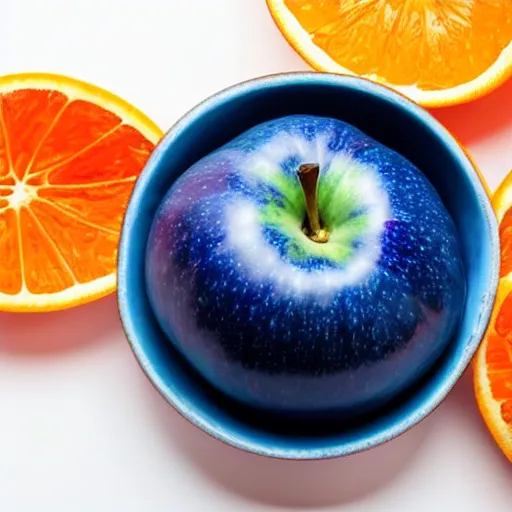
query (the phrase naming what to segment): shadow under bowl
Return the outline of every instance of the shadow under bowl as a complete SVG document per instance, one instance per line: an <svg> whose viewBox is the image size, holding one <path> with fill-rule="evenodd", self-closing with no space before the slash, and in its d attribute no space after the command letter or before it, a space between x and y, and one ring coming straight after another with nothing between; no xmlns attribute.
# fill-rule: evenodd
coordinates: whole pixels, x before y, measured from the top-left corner
<svg viewBox="0 0 512 512"><path fill-rule="evenodd" d="M200 103L171 128L154 151L135 185L124 220L119 251L118 278L118 301L121 319L129 342L144 372L164 398L189 421L210 435L233 446L262 455L290 459L320 459L352 454L386 442L408 430L432 412L444 399L468 366L487 327L495 297L499 273L499 239L496 221L485 185L470 159L449 132L424 109L390 89L360 78L318 73L288 73L255 79L226 89ZM215 390L200 377L177 352L159 327L146 295L145 274L145 250L153 218L164 196L174 181L195 162L256 124L278 117L299 113L338 118L352 124L383 144L399 152L419 168L433 184L454 220L460 236L468 286L465 308L461 322L447 350L431 371L417 384L384 408L353 422L293 422L275 418L234 402Z"/></svg>

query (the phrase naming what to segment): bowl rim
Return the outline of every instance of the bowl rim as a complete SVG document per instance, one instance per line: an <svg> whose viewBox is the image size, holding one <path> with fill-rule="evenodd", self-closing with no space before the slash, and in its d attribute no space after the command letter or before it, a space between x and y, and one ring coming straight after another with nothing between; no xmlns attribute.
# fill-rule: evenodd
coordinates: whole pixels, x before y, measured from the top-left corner
<svg viewBox="0 0 512 512"><path fill-rule="evenodd" d="M151 384L171 407L192 425L215 439L235 448L254 454L278 459L297 460L315 460L330 459L362 452L390 441L406 432L424 420L438 408L470 365L488 327L497 293L500 264L500 245L497 220L493 210L491 192L484 177L466 148L430 112L399 92L384 85L376 83L367 78L312 71L292 71L263 75L233 84L210 95L187 111L172 124L154 149L134 185L123 220L118 250L117 307L122 326L129 345L139 365ZM361 90L382 100L392 103L417 119L439 138L454 157L461 163L460 167L466 175L481 205L490 239L489 263L492 267L487 285L488 291L484 295L476 322L464 351L451 372L441 379L434 395L428 400L422 402L396 421L363 439L345 443L334 443L326 447L306 449L279 445L268 446L252 441L244 440L226 431L221 424L213 424L206 419L199 408L191 407L182 401L178 393L170 388L153 367L138 338L137 328L132 320L126 296L129 238L133 223L151 175L159 169L175 139L189 126L209 111L246 93L268 86L298 85L303 82L312 85L334 85Z"/></svg>

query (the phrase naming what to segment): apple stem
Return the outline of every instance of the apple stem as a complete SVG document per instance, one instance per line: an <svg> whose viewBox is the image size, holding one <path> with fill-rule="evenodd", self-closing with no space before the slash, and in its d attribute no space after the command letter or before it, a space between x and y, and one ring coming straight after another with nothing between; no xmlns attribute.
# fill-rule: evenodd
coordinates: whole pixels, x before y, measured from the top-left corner
<svg viewBox="0 0 512 512"><path fill-rule="evenodd" d="M307 163L300 166L297 174L303 190L304 196L308 223L308 227L304 231L307 236L313 241L319 243L326 243L329 238L329 234L321 225L318 209L317 195L319 172L319 164Z"/></svg>

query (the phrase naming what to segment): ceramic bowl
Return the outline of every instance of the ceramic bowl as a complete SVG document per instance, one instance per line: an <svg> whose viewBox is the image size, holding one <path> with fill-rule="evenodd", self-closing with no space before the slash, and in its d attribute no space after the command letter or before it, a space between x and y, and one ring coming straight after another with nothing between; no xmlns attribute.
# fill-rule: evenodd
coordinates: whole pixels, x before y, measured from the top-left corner
<svg viewBox="0 0 512 512"><path fill-rule="evenodd" d="M121 318L128 340L144 372L156 388L173 407L193 424L212 436L233 446L262 455L290 459L318 459L347 455L381 444L407 431L430 413L442 402L471 361L488 323L495 297L499 271L499 240L496 222L486 187L473 163L451 134L424 109L390 89L359 78L319 73L288 73L255 79L226 89L198 104L171 128L152 154L134 188L124 220L119 251L118 282L118 300ZM154 215L163 197L175 179L199 159L251 127L272 118L298 113L334 117L352 124L384 144L401 153L423 171L436 188L456 224L460 236L468 286L466 302L462 320L447 350L435 366L419 383L381 410L352 422L288 422L258 413L230 400L213 389L189 367L160 329L150 307L146 293L144 264L146 244Z"/></svg>

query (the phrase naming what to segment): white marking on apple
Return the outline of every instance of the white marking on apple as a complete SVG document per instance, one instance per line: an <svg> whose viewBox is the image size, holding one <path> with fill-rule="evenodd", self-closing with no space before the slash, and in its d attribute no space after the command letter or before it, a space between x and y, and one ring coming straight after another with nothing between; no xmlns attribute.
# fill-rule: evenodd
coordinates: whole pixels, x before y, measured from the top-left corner
<svg viewBox="0 0 512 512"><path fill-rule="evenodd" d="M368 166L366 173L360 177L360 183L365 192L361 194L363 206L368 208L369 222L364 234L362 246L344 268L316 271L305 271L282 261L276 249L265 240L256 205L245 199L239 200L226 209L227 238L226 238L227 248L235 250L246 268L254 278L273 280L293 294L316 294L325 296L327 292L335 292L344 287L360 283L375 269L381 254L380 237L384 228L385 221L389 219L390 211L387 193L381 188L378 175ZM300 232L300 225L296 228Z"/></svg>
<svg viewBox="0 0 512 512"><path fill-rule="evenodd" d="M280 133L267 142L255 155L247 159L242 165L242 170L246 175L251 176L259 180L269 177L273 175L283 173L279 163L292 155L297 155L299 159L305 162L312 161L317 162L321 168L327 163L332 160L332 154L328 151L327 146L330 134L326 134L318 135L312 142L295 134Z"/></svg>

